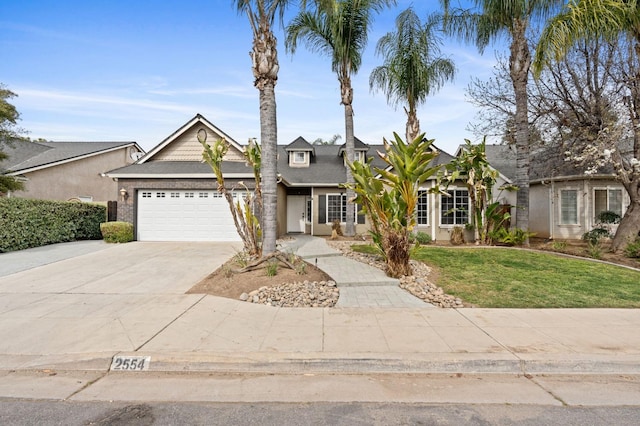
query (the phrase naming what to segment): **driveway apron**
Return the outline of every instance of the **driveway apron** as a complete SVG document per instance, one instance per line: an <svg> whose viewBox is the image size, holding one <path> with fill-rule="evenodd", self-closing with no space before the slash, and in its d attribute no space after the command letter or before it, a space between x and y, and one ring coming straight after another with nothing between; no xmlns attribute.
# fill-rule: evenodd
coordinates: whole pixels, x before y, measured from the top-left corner
<svg viewBox="0 0 640 426"><path fill-rule="evenodd" d="M45 355L55 354L94 353L135 350L149 340L201 299L204 295L184 294L188 289L228 260L239 248L235 243L166 243L134 242L119 245L5 276L0 278L0 354Z"/></svg>

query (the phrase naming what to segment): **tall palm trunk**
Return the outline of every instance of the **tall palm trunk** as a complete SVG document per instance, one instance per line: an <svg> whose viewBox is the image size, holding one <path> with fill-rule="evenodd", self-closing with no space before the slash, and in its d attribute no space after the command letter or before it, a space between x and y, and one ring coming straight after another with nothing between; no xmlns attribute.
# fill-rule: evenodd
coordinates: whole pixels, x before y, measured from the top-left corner
<svg viewBox="0 0 640 426"><path fill-rule="evenodd" d="M407 114L406 133L406 139L407 143L414 140L420 133L420 125L419 120L417 116L417 112L415 107L410 107L409 109L405 108L405 113Z"/></svg>
<svg viewBox="0 0 640 426"><path fill-rule="evenodd" d="M340 79L341 91L341 102L344 106L345 122L345 140L347 160L350 163L354 161L355 153L354 126L352 101L353 103L353 90L351 84L351 80L349 76L344 76ZM346 183L348 184L347 195L347 208L346 215L345 236L351 237L355 235L355 209L352 201L355 197L355 193L352 188L355 181L350 168L346 165Z"/></svg>
<svg viewBox="0 0 640 426"><path fill-rule="evenodd" d="M277 40L271 31L268 19L260 19L258 37L254 38L253 47L251 54L253 72L255 79L254 85L259 91L261 139L262 158L261 163L262 187L262 250L263 254L269 254L276 251L277 227L277 117L275 93L275 87L279 66L277 56Z"/></svg>
<svg viewBox="0 0 640 426"><path fill-rule="evenodd" d="M527 90L528 76L531 63L531 56L525 35L526 33L527 22L522 20L515 20L512 35L513 39L510 48L510 73L514 90L516 106L515 118L516 136L516 185L518 186L517 197L516 226L521 229L528 230L529 226L529 182L530 160L528 111L528 97ZM528 238L525 245L529 244Z"/></svg>
<svg viewBox="0 0 640 426"><path fill-rule="evenodd" d="M263 202L262 215L263 243L262 247L264 255L276 251L277 226L277 123L274 84L265 84L259 95L260 106L261 134L261 146L262 154L261 163L262 185L262 198Z"/></svg>

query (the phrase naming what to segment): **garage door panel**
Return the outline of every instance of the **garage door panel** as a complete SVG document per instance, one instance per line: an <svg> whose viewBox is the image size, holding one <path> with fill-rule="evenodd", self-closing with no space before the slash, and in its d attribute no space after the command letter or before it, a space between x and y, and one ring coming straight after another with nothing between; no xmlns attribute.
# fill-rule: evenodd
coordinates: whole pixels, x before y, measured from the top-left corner
<svg viewBox="0 0 640 426"><path fill-rule="evenodd" d="M137 239L143 241L240 241L226 200L215 191L161 191L139 191L138 199Z"/></svg>

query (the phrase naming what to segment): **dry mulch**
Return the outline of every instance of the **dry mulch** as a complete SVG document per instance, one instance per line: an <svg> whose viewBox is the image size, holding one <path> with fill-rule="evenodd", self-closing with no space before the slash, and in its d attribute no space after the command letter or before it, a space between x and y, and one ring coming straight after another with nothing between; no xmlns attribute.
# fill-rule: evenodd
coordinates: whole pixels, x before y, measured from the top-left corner
<svg viewBox="0 0 640 426"><path fill-rule="evenodd" d="M289 268L282 266L278 268L276 275L269 277L264 267L252 271L240 273L233 273L229 274L229 268L234 269L241 269L232 259L191 288L187 293L207 294L217 296L238 299L242 293L250 293L264 286L271 287L286 283L301 282L307 280L310 282L331 280L331 277L319 269L307 262L303 275Z"/></svg>

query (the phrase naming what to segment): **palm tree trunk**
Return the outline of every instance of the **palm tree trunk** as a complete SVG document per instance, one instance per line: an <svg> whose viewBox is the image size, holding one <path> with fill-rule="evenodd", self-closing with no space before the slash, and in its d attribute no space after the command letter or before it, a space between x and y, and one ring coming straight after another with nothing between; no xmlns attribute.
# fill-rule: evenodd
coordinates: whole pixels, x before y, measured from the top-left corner
<svg viewBox="0 0 640 426"><path fill-rule="evenodd" d="M262 186L262 199L263 203L262 216L262 223L263 237L262 250L264 254L269 254L276 251L277 227L277 126L276 103L275 97L274 84L266 84L263 85L259 92L260 104L261 139L261 147L262 153L261 164Z"/></svg>
<svg viewBox="0 0 640 426"><path fill-rule="evenodd" d="M349 78L348 76L340 80L341 86L342 104L344 105L345 121L345 140L347 160L350 163L354 161L355 155L354 125L353 118L353 109L352 105L353 97L353 92ZM350 237L355 236L355 220L356 218L354 205L351 200L355 199L355 193L353 189L347 189L347 208L346 215L345 236ZM351 188L355 182L350 167L346 166L346 182Z"/></svg>
<svg viewBox="0 0 640 426"><path fill-rule="evenodd" d="M518 21L514 25L513 38L510 48L510 74L513 84L516 106L515 118L516 134L516 185L518 186L517 197L516 227L526 231L529 229L529 181L530 157L528 111L528 96L527 91L528 77L531 61L530 53L525 35L526 27L526 22ZM527 237L525 245L530 245Z"/></svg>
<svg viewBox="0 0 640 426"><path fill-rule="evenodd" d="M420 125L415 108L408 108L410 109L404 108L407 115L406 132L406 142L409 143L414 140L420 133Z"/></svg>

